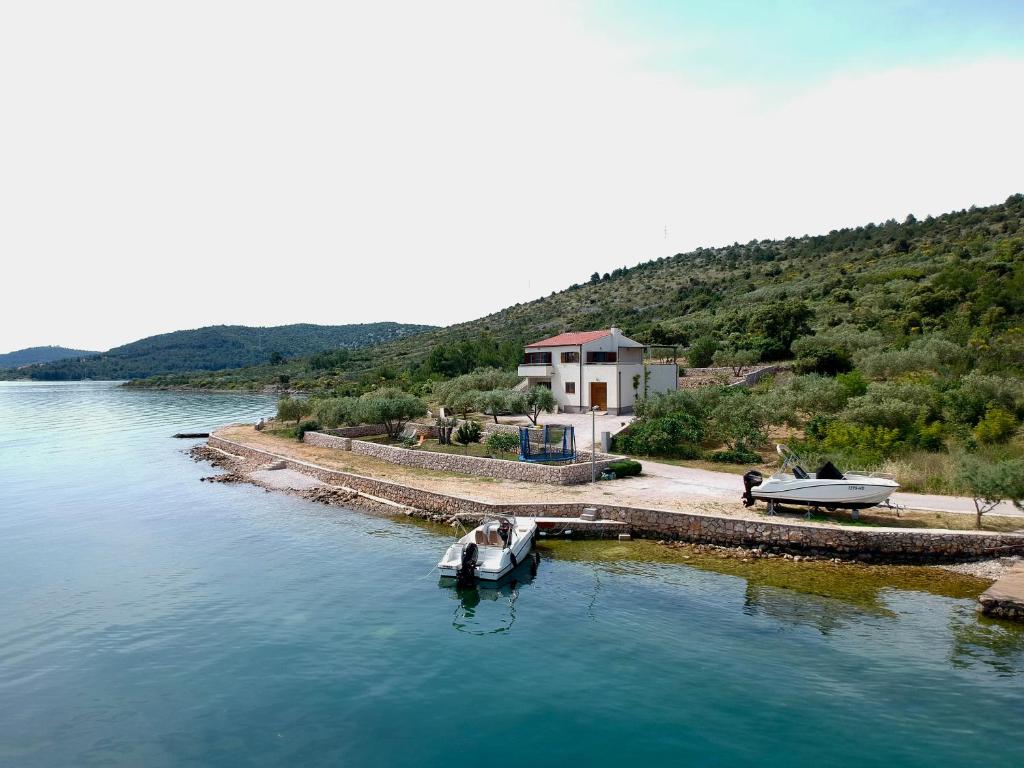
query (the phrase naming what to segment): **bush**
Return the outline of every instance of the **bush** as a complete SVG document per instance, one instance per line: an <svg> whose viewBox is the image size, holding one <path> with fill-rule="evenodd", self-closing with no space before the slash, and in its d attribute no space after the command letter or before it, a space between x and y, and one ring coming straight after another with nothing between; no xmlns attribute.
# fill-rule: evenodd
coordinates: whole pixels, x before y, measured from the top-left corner
<svg viewBox="0 0 1024 768"><path fill-rule="evenodd" d="M760 455L751 451L743 449L737 449L731 450L727 449L711 453L706 457L711 461L721 463L744 464L760 464L762 460Z"/></svg>
<svg viewBox="0 0 1024 768"><path fill-rule="evenodd" d="M626 430L615 437L615 450L630 454L682 458L687 459L700 457L699 443L703 437L702 424L683 414L676 415L637 420Z"/></svg>
<svg viewBox="0 0 1024 768"><path fill-rule="evenodd" d="M510 453L519 449L519 436L511 432L498 431L492 433L487 437L486 442L487 447L496 453Z"/></svg>
<svg viewBox="0 0 1024 768"><path fill-rule="evenodd" d="M827 452L842 454L848 464L854 464L863 467L875 466L896 453L901 444L900 434L898 430L879 426L869 426L836 421L827 426L825 437L820 443Z"/></svg>
<svg viewBox="0 0 1024 768"><path fill-rule="evenodd" d="M315 432L320 430L320 424L314 420L304 420L298 426L296 432L297 439L301 442L304 440L304 436L306 432Z"/></svg>
<svg viewBox="0 0 1024 768"><path fill-rule="evenodd" d="M833 376L850 371L853 367L850 353L846 348L837 343L815 336L798 338L792 345L792 351L797 357L795 367L796 373L817 373L829 376Z"/></svg>
<svg viewBox="0 0 1024 768"><path fill-rule="evenodd" d="M697 338L687 352L687 361L689 367L703 368L710 367L712 363L714 354L718 350L718 345L714 338L707 336Z"/></svg>
<svg viewBox="0 0 1024 768"><path fill-rule="evenodd" d="M1003 443L1010 439L1017 430L1017 421L1014 415L999 407L990 407L974 429L973 433L976 440L981 443L990 444Z"/></svg>
<svg viewBox="0 0 1024 768"><path fill-rule="evenodd" d="M642 471L642 464L634 460L627 459L625 460L617 461L610 464L608 468L617 478L621 478L640 475Z"/></svg>
<svg viewBox="0 0 1024 768"><path fill-rule="evenodd" d="M460 445L467 446L472 443L480 442L482 431L479 423L472 421L466 421L461 423L454 433L454 441Z"/></svg>

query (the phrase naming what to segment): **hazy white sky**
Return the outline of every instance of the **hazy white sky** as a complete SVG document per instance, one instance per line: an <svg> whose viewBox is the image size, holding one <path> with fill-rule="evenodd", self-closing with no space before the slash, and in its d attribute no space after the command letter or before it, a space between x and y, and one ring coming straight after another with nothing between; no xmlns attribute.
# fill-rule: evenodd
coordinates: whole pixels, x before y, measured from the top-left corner
<svg viewBox="0 0 1024 768"><path fill-rule="evenodd" d="M41 343L103 349L155 333L216 323L262 324L397 321L445 324L462 321L584 281L589 275L695 247L804 233L997 202L1024 189L1023 17L1014 3L868 3L823 16L821 3L722 2L712 14L702 4L651 2L187 2L11 2L0 3L0 253L4 264L0 352Z"/></svg>

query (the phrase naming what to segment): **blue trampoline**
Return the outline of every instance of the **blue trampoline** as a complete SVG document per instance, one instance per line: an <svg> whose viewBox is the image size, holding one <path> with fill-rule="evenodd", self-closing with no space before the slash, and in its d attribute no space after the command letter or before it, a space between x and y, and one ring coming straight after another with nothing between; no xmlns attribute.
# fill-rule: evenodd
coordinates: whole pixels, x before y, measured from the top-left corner
<svg viewBox="0 0 1024 768"><path fill-rule="evenodd" d="M520 427L519 433L520 443L520 451L519 460L536 463L548 462L555 463L566 463L575 462L577 457L574 434L574 427L570 425L546 424L543 428L543 445L538 445L531 441L531 430L526 427Z"/></svg>

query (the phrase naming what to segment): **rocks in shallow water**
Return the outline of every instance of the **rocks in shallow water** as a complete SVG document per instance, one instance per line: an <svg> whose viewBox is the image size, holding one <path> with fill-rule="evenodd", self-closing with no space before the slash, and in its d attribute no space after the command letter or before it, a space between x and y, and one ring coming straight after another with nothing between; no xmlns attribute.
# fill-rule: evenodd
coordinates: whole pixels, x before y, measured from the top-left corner
<svg viewBox="0 0 1024 768"><path fill-rule="evenodd" d="M219 483L234 483L245 482L246 478L235 472L228 472L228 473L200 478L200 481L204 482Z"/></svg>
<svg viewBox="0 0 1024 768"><path fill-rule="evenodd" d="M359 494L353 491L343 489L324 486L320 486L307 490L303 491L299 494L308 500L331 505L338 505L349 504L359 499Z"/></svg>

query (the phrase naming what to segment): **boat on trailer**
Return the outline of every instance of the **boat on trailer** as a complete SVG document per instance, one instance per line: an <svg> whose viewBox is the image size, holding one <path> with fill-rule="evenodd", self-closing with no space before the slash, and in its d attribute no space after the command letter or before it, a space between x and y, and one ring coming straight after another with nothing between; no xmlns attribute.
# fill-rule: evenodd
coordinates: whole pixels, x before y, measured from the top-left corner
<svg viewBox="0 0 1024 768"><path fill-rule="evenodd" d="M485 518L483 522L450 546L437 566L442 577L451 577L462 583L478 581L497 581L510 573L530 556L538 525L531 518L497 515Z"/></svg>
<svg viewBox="0 0 1024 768"><path fill-rule="evenodd" d="M786 446L779 444L776 450L784 460L780 471L766 479L758 470L750 470L744 476L743 504L749 508L758 500L767 502L769 514L774 514L776 504L791 504L816 508L822 507L830 511L841 509L859 510L887 503L889 496L901 487L894 479L880 475L839 471L831 462L826 462L816 473L808 473L799 465L799 457Z"/></svg>

